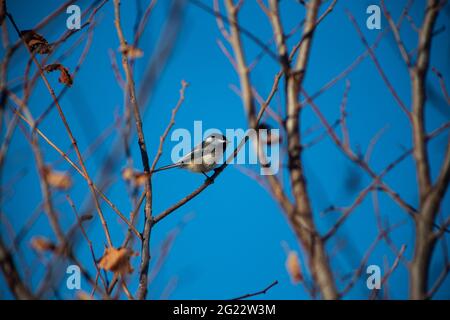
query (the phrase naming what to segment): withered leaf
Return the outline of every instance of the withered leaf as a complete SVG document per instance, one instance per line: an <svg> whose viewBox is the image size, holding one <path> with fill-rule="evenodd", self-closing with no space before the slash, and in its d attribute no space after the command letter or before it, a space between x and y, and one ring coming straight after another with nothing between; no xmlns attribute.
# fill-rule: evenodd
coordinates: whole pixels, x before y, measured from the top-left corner
<svg viewBox="0 0 450 320"><path fill-rule="evenodd" d="M294 251L290 251L287 258L286 263L286 267L291 277L292 282L294 283L298 283L302 281L303 281L303 275L301 269L301 267L297 253Z"/></svg>
<svg viewBox="0 0 450 320"><path fill-rule="evenodd" d="M91 295L84 291L78 291L77 294L77 298L80 300L94 300L94 299Z"/></svg>
<svg viewBox="0 0 450 320"><path fill-rule="evenodd" d="M65 172L60 171L56 171L47 166L47 167L44 168L44 172L45 178L48 184L53 187L59 189L65 190L69 189L72 185L72 180L70 176Z"/></svg>
<svg viewBox="0 0 450 320"><path fill-rule="evenodd" d="M121 47L120 46L119 51L127 55L129 57L127 58L134 59L141 58L143 55L143 51L139 48L129 45L124 46L126 47Z"/></svg>
<svg viewBox="0 0 450 320"><path fill-rule="evenodd" d="M122 170L122 178L126 181L132 182L135 186L139 186L144 185L147 179L147 175L143 172L135 170L131 168L126 168Z"/></svg>
<svg viewBox="0 0 450 320"><path fill-rule="evenodd" d="M41 252L48 251L53 251L56 249L56 245L45 237L38 236L31 238L31 247L36 250Z"/></svg>
<svg viewBox="0 0 450 320"><path fill-rule="evenodd" d="M145 173L141 172L135 172L135 184L138 186L144 185L148 179L147 175Z"/></svg>
<svg viewBox="0 0 450 320"><path fill-rule="evenodd" d="M134 252L128 248L116 248L110 247L112 248L105 248L104 255L100 260L98 264L99 268L116 273L123 275L130 274L133 272L133 268L131 267L130 260L131 256L138 254Z"/></svg>
<svg viewBox="0 0 450 320"><path fill-rule="evenodd" d="M82 222L91 220L93 217L93 215L91 214L84 214L80 216L80 221Z"/></svg>
<svg viewBox="0 0 450 320"><path fill-rule="evenodd" d="M25 30L20 32L21 36L24 40L25 42L32 52L36 52L40 54L47 54L51 52L51 46L45 38L34 31L32 30Z"/></svg>
<svg viewBox="0 0 450 320"><path fill-rule="evenodd" d="M131 168L126 168L122 170L122 178L126 181L130 181L134 179L134 170Z"/></svg>
<svg viewBox="0 0 450 320"><path fill-rule="evenodd" d="M46 66L44 69L47 72L52 72L59 69L60 73L59 82L64 84L70 87L73 83L73 80L67 68L62 65L58 63L54 63L56 64L51 64Z"/></svg>

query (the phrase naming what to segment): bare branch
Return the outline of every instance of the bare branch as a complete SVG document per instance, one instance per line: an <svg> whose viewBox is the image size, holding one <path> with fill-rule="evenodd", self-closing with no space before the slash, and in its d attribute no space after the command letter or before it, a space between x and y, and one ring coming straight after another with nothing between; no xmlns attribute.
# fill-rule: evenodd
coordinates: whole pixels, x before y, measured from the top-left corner
<svg viewBox="0 0 450 320"><path fill-rule="evenodd" d="M262 290L258 291L258 292L247 294L231 299L229 300L240 300L256 296L265 294L273 287L278 284L278 281L276 280L273 282L268 286Z"/></svg>
<svg viewBox="0 0 450 320"><path fill-rule="evenodd" d="M148 271L150 258L150 237L153 219L152 214L152 191L149 161L140 112L136 99L135 86L129 63L128 58L125 52L122 52L122 65L126 75L127 89L126 93L130 100L136 124L136 127L138 135L138 141L144 172L148 177L145 182L146 202L144 210L145 214L143 237L143 243L141 253L141 259L139 283L138 293L137 295L138 299L145 299L147 292ZM114 0L115 25L121 47L125 48L127 45L121 25L120 14L120 0Z"/></svg>
<svg viewBox="0 0 450 320"><path fill-rule="evenodd" d="M30 290L23 282L17 270L12 257L9 251L7 250L2 238L0 236L0 267L3 273L7 283L10 289L14 296L18 299L25 299L27 300L34 299L34 297Z"/></svg>

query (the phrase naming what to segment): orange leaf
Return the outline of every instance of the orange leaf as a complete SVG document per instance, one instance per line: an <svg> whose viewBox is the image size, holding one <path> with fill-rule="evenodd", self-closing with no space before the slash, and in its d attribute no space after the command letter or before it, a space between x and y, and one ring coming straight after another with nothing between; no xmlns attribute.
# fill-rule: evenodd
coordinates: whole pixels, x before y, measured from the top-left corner
<svg viewBox="0 0 450 320"><path fill-rule="evenodd" d="M138 171L130 168L126 168L122 170L122 177L125 181L129 181L133 183L135 186L139 186L144 185L147 179L147 175L143 172Z"/></svg>
<svg viewBox="0 0 450 320"><path fill-rule="evenodd" d="M127 248L115 248L105 248L104 255L100 260L98 264L99 268L116 273L123 275L132 273L133 269L130 264L130 257L137 254L132 251L131 249Z"/></svg>
<svg viewBox="0 0 450 320"><path fill-rule="evenodd" d="M286 263L286 267L291 277L292 282L296 284L302 281L303 281L303 277L299 260L297 253L294 251L290 251L287 258Z"/></svg>
<svg viewBox="0 0 450 320"><path fill-rule="evenodd" d="M31 247L36 250L39 251L43 252L46 251L54 251L56 247L56 245L45 237L35 236L37 237L33 237L31 241Z"/></svg>
<svg viewBox="0 0 450 320"><path fill-rule="evenodd" d="M67 68L60 64L56 63L55 64L51 64L46 66L44 69L44 70L48 72L52 72L56 70L59 70L60 72L59 82L64 84L70 87L71 85L72 87L73 81L72 77L70 74Z"/></svg>
<svg viewBox="0 0 450 320"><path fill-rule="evenodd" d="M143 51L140 49L136 47L129 45L124 46L126 47L121 47L120 46L119 51L125 54L131 59L141 58L143 55Z"/></svg>
<svg viewBox="0 0 450 320"><path fill-rule="evenodd" d="M94 300L92 296L84 291L79 291L78 293L77 291L77 295L76 293L78 299L81 300Z"/></svg>
<svg viewBox="0 0 450 320"><path fill-rule="evenodd" d="M72 185L72 180L71 178L66 172L56 171L48 167L46 167L44 171L46 181L47 181L49 185L55 188L60 189L66 190L70 188Z"/></svg>
<svg viewBox="0 0 450 320"><path fill-rule="evenodd" d="M136 174L135 172L135 183L137 186L144 185L147 180L147 175L145 173L141 172L137 172Z"/></svg>
<svg viewBox="0 0 450 320"><path fill-rule="evenodd" d="M122 170L122 178L126 181L132 181L134 178L134 170L130 168L126 168Z"/></svg>

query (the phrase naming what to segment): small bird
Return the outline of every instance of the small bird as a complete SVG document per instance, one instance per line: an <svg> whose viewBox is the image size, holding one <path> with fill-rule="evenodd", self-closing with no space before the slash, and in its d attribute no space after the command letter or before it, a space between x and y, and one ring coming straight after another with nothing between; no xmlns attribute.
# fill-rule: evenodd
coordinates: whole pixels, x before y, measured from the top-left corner
<svg viewBox="0 0 450 320"><path fill-rule="evenodd" d="M152 172L156 172L173 168L183 168L193 172L202 173L208 178L210 177L206 173L216 168L219 162L222 158L227 145L229 142L223 134L211 134L191 151L175 163L156 169Z"/></svg>

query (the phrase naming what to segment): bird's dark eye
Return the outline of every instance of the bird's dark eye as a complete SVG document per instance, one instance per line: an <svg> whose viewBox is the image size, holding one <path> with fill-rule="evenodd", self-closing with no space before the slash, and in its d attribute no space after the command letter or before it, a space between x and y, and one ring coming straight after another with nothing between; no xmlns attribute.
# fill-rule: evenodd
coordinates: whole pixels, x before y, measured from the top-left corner
<svg viewBox="0 0 450 320"><path fill-rule="evenodd" d="M215 138L215 135L212 135L211 138Z"/></svg>

